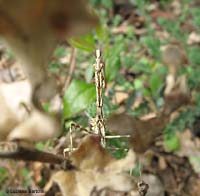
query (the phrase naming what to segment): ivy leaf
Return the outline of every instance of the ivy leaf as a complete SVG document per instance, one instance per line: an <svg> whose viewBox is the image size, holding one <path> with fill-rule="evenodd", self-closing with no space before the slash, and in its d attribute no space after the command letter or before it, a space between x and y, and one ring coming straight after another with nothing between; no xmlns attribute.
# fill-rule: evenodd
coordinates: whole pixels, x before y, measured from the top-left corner
<svg viewBox="0 0 200 196"><path fill-rule="evenodd" d="M73 80L69 87L65 93L64 100L64 115L67 119L68 118L76 114L85 109L95 100L96 96L95 91L95 87L93 84L89 84L82 81L77 80Z"/></svg>

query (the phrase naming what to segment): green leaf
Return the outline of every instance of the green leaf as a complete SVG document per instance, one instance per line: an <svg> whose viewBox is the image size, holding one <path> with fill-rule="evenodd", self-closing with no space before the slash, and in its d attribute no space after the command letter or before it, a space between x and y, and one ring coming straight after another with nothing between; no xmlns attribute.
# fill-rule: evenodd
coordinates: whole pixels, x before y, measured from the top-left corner
<svg viewBox="0 0 200 196"><path fill-rule="evenodd" d="M106 60L106 78L108 82L114 79L116 76L120 68L120 57L118 56L112 56Z"/></svg>
<svg viewBox="0 0 200 196"><path fill-rule="evenodd" d="M149 89L148 88L144 88L143 91L143 95L146 97L150 97L151 95L151 93Z"/></svg>
<svg viewBox="0 0 200 196"><path fill-rule="evenodd" d="M0 192L0 196L12 196L10 194L6 193L6 189L4 192L4 190Z"/></svg>
<svg viewBox="0 0 200 196"><path fill-rule="evenodd" d="M107 146L110 147L118 148L118 150L113 151L108 149L108 150L116 159L120 159L125 157L127 153L124 149L128 147L128 139L126 138L121 138L117 139L113 139L107 140Z"/></svg>
<svg viewBox="0 0 200 196"><path fill-rule="evenodd" d="M69 42L73 47L89 52L93 52L95 49L95 40L93 35L92 34L91 32L90 34L88 34L81 36L70 39Z"/></svg>
<svg viewBox="0 0 200 196"><path fill-rule="evenodd" d="M140 163L137 163L133 169L132 168L131 175L134 176L139 177L141 173L141 167Z"/></svg>
<svg viewBox="0 0 200 196"><path fill-rule="evenodd" d="M200 54L199 56L200 52L200 48L198 47L192 47L189 51L189 60L193 63L191 64L198 65L200 64Z"/></svg>
<svg viewBox="0 0 200 196"><path fill-rule="evenodd" d="M135 79L134 82L134 88L137 90L142 88L143 87L143 83L142 80L138 79Z"/></svg>
<svg viewBox="0 0 200 196"><path fill-rule="evenodd" d="M68 118L74 115L87 108L89 104L90 104L95 101L96 96L95 91L95 87L93 84L89 84L82 81L77 80L73 80L69 87L65 93L64 100L64 115L67 119Z"/></svg>
<svg viewBox="0 0 200 196"><path fill-rule="evenodd" d="M193 9L192 12L193 18L193 22L197 27L198 29L200 26L200 12L199 8L195 8L197 9Z"/></svg>
<svg viewBox="0 0 200 196"><path fill-rule="evenodd" d="M87 83L91 82L92 79L94 74L94 67L92 66L88 66L88 67L85 71L85 76L86 82L89 82Z"/></svg>
<svg viewBox="0 0 200 196"><path fill-rule="evenodd" d="M104 29L102 25L98 25L96 29L95 30L96 34L98 39L100 40L104 39L105 34L107 33L105 27Z"/></svg>
<svg viewBox="0 0 200 196"><path fill-rule="evenodd" d="M178 137L177 138L176 134L171 134L173 135L167 136L165 137L164 144L167 149L171 151L177 151L180 147L180 141Z"/></svg>
<svg viewBox="0 0 200 196"><path fill-rule="evenodd" d="M133 71L137 73L143 72L143 73L147 74L151 74L152 72L151 67L147 58L146 57L142 57L139 61L135 62L135 64L133 66Z"/></svg>
<svg viewBox="0 0 200 196"><path fill-rule="evenodd" d="M99 0L90 0L89 2L93 5L97 5L99 2Z"/></svg>
<svg viewBox="0 0 200 196"><path fill-rule="evenodd" d="M101 4L106 8L111 9L113 6L113 1L111 0L101 0Z"/></svg>
<svg viewBox="0 0 200 196"><path fill-rule="evenodd" d="M153 94L157 93L160 88L161 87L163 82L162 81L162 80L159 75L152 75L152 77L150 79L150 88Z"/></svg>
<svg viewBox="0 0 200 196"><path fill-rule="evenodd" d="M126 34L128 38L132 39L134 36L134 27L132 26L128 26Z"/></svg>
<svg viewBox="0 0 200 196"><path fill-rule="evenodd" d="M89 105L86 110L86 113L89 118L94 118L96 115L96 105L97 104L93 103Z"/></svg>
<svg viewBox="0 0 200 196"><path fill-rule="evenodd" d="M45 146L46 145L42 142L38 142L37 144L36 142L36 149L39 150L44 150Z"/></svg>
<svg viewBox="0 0 200 196"><path fill-rule="evenodd" d="M1 169L0 167L0 184L2 184L5 179L6 179L7 175L8 174L6 169L2 167Z"/></svg>
<svg viewBox="0 0 200 196"><path fill-rule="evenodd" d="M118 13L113 19L113 24L114 26L118 26L122 20L122 18Z"/></svg>
<svg viewBox="0 0 200 196"><path fill-rule="evenodd" d="M158 60L160 60L160 54L161 56L160 51L160 40L155 38L151 36L147 36L143 38L142 37L142 42L144 43L147 48L149 53Z"/></svg>
<svg viewBox="0 0 200 196"><path fill-rule="evenodd" d="M28 176L30 172L27 168L23 168L23 170L22 168L20 172L23 177L27 177Z"/></svg>
<svg viewBox="0 0 200 196"><path fill-rule="evenodd" d="M183 32L181 27L182 21L181 23L181 18L178 19L180 20L170 20L163 18L158 18L158 22L160 26L171 34L171 36L175 37L177 40L181 41L185 42L184 41L186 37L186 33L184 31Z"/></svg>
<svg viewBox="0 0 200 196"><path fill-rule="evenodd" d="M54 55L58 57L64 57L67 53L66 47L61 47L61 46L55 49L57 50L54 51Z"/></svg>
<svg viewBox="0 0 200 196"><path fill-rule="evenodd" d="M52 63L51 61L50 67L50 71L53 73L57 74L61 68L62 66L63 65L59 62L53 61Z"/></svg>
<svg viewBox="0 0 200 196"><path fill-rule="evenodd" d="M112 47L108 52L108 54L106 56L106 78L108 82L114 79L117 75L119 71L121 63L120 56L121 53L124 49L124 44L122 40L120 38Z"/></svg>
<svg viewBox="0 0 200 196"><path fill-rule="evenodd" d="M200 83L200 78L199 76L200 70L199 66L196 66L195 68L191 66L188 66L186 70L186 72L188 79L188 83L190 88L198 88L198 87Z"/></svg>

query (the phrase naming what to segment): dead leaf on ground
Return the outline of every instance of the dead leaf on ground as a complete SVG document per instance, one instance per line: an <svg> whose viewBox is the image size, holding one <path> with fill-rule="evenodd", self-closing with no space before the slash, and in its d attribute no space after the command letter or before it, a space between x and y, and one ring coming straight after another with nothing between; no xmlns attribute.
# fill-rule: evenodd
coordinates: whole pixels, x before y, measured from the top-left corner
<svg viewBox="0 0 200 196"><path fill-rule="evenodd" d="M127 100L128 96L129 97L128 93L124 92L116 92L115 95L116 104L120 104L126 100Z"/></svg>
<svg viewBox="0 0 200 196"><path fill-rule="evenodd" d="M164 187L165 194L170 195L192 196L196 196L198 195L196 191L199 190L199 178L198 174L195 173L187 157L180 157L172 153L168 153L160 148L154 148L154 151L152 151L152 155L151 159L150 164L146 164L143 169L147 172L152 173L157 176L158 176ZM161 169L160 164L159 157L165 158L164 159L165 163L167 167Z"/></svg>
<svg viewBox="0 0 200 196"><path fill-rule="evenodd" d="M164 101L163 112L167 115L168 115L180 108L180 107L191 103L191 97L189 89L187 83L187 79L185 75L182 75L176 78L171 74L169 74L166 78L166 86L164 94L165 94Z"/></svg>
<svg viewBox="0 0 200 196"><path fill-rule="evenodd" d="M200 172L200 163L199 165L200 157L200 146L198 146L198 142L195 142L195 140L200 140L197 138L193 138L190 130L185 130L184 132L178 133L178 136L180 140L180 149L175 153L178 155L182 157L188 157L192 166L193 166L194 170L197 174L198 173Z"/></svg>
<svg viewBox="0 0 200 196"><path fill-rule="evenodd" d="M53 116L37 111L33 111L29 117L13 129L8 136L8 139L11 140L16 141L14 140L20 141L20 140L24 141L28 141L30 142L46 140L58 136L61 130L60 123L59 119L57 119Z"/></svg>
<svg viewBox="0 0 200 196"><path fill-rule="evenodd" d="M154 175L150 174L144 174L143 176L142 174L142 179L149 185L148 194L147 192L146 196L164 196L164 187L162 183L158 177Z"/></svg>
<svg viewBox="0 0 200 196"><path fill-rule="evenodd" d="M7 136L10 132L19 122L19 120L15 113L13 112L6 102L4 95L3 97L1 90L0 92L0 107L1 111L0 114L0 140L5 140Z"/></svg>
<svg viewBox="0 0 200 196"><path fill-rule="evenodd" d="M129 134L131 135L130 142L131 146L132 146L134 151L138 153L143 153L151 147L155 141L155 138L161 135L162 131L165 127L169 119L169 117L164 115L164 116L150 118L146 120L141 120L132 116L131 116L124 113L120 114L116 114L107 119L107 126L110 131L116 132L119 134Z"/></svg>
<svg viewBox="0 0 200 196"><path fill-rule="evenodd" d="M182 10L181 2L178 0L174 0L173 2L172 0L171 7L173 9L173 13L177 16L179 16L181 14Z"/></svg>
<svg viewBox="0 0 200 196"><path fill-rule="evenodd" d="M130 150L126 158L120 160L116 160L110 155L101 147L100 140L99 136L86 136L83 140L78 149L71 153L69 157L73 164L77 169L69 171L59 171L53 175L52 180L58 184L64 196L78 196L82 195L87 196L91 196L92 192L95 190L99 191L105 189L105 188L114 191L120 191L125 193L136 189L136 185L133 178L127 172L134 167L135 163L135 154Z"/></svg>
<svg viewBox="0 0 200 196"><path fill-rule="evenodd" d="M191 196L199 196L200 190L200 180L196 182L194 182L194 183L191 194Z"/></svg>
<svg viewBox="0 0 200 196"><path fill-rule="evenodd" d="M144 100L145 99L141 96L137 96L135 99L135 100L132 105L131 108L132 109L134 110L135 109L141 105L139 104L142 104Z"/></svg>
<svg viewBox="0 0 200 196"><path fill-rule="evenodd" d="M200 42L200 35L199 34L195 32L191 32L188 38L187 43L188 45L199 44Z"/></svg>
<svg viewBox="0 0 200 196"><path fill-rule="evenodd" d="M11 83L4 83L0 84L0 88L6 102L6 103L12 110L17 116L18 118L22 120L26 116L27 112L25 108L21 105L24 104L28 107L30 106L31 94L31 88L30 83L26 80L22 80L24 81L18 81Z"/></svg>
<svg viewBox="0 0 200 196"><path fill-rule="evenodd" d="M56 136L60 133L61 129L60 121L54 116L49 115L36 110L33 110L29 115L25 107L22 106L22 103L29 107L30 103L31 92L30 85L28 81L24 80L25 81L20 81L7 84L1 84L0 87L1 92L0 97L0 107L1 111L0 126L0 138L4 140L8 139L11 140L17 140L36 141L45 140Z"/></svg>
<svg viewBox="0 0 200 196"><path fill-rule="evenodd" d="M167 31L163 31L162 29L162 31L158 29L155 33L155 36L160 39L169 39L170 35Z"/></svg>
<svg viewBox="0 0 200 196"><path fill-rule="evenodd" d="M153 18L157 18L155 19L160 18L164 18L170 20L172 20L176 17L174 16L173 16L172 12L168 12L159 10L154 10L153 12L152 10L151 17Z"/></svg>

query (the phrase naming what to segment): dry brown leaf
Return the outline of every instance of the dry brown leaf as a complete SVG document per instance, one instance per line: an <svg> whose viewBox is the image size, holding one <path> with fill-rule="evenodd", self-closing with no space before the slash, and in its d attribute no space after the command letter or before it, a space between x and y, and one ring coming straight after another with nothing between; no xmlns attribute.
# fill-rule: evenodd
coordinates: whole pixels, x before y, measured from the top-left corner
<svg viewBox="0 0 200 196"><path fill-rule="evenodd" d="M31 94L31 88L30 83L26 80L22 80L24 81L17 81L9 84L5 83L0 84L0 87L2 94L4 97L6 103L14 113L20 120L23 120L27 113L27 112L23 106L22 107L22 103L26 105L27 107L30 106Z"/></svg>
<svg viewBox="0 0 200 196"><path fill-rule="evenodd" d="M158 176L164 188L165 195L173 195L190 196L198 190L198 184L199 178L198 174L195 174L193 169L187 157L182 157L178 156L173 153L167 153L162 148L154 148L154 151L151 152L153 156L147 161L151 160L144 166L144 170L157 176ZM166 168L161 169L160 166L160 162L158 161L160 157L164 158L166 163ZM153 186L149 182L150 187L152 187ZM145 178L146 182L148 183L148 182Z"/></svg>
<svg viewBox="0 0 200 196"><path fill-rule="evenodd" d="M196 171L196 173L199 173L200 171L200 167L199 163L200 159L200 146L196 145L199 143L194 140L198 140L198 138L194 138L193 140L192 134L190 130L186 130L182 133L178 133L178 135L180 142L180 149L175 153L181 157L188 157L190 162L193 167L194 171Z"/></svg>
<svg viewBox="0 0 200 196"><path fill-rule="evenodd" d="M124 114L118 114L114 115L109 118L108 117L107 125L108 129L114 132L116 132L120 134L130 134L131 136L130 142L135 152L139 153L143 153L150 148L155 141L156 137L161 135L163 130L167 123L169 119L166 115L163 116L151 118L147 120L141 120L131 116L123 113Z"/></svg>
<svg viewBox="0 0 200 196"><path fill-rule="evenodd" d="M139 107L139 106L144 100L145 99L141 96L137 96L131 107L132 110L133 108L133 110L138 107Z"/></svg>
<svg viewBox="0 0 200 196"><path fill-rule="evenodd" d="M6 138L12 140L19 139L17 140L38 141L48 139L54 137L58 135L61 129L59 120L54 117L44 113L38 112L40 111L35 110L29 115L25 108L20 104L23 103L28 107L30 104L30 96L31 92L30 85L25 79L24 81L20 81L8 84L1 84L0 87L1 92L0 97L0 107L1 111L0 126L0 138L5 140Z"/></svg>
<svg viewBox="0 0 200 196"><path fill-rule="evenodd" d="M140 120L144 120L144 121L154 118L156 118L157 114L156 116L156 113L152 112L153 113L149 113L141 117Z"/></svg>
<svg viewBox="0 0 200 196"><path fill-rule="evenodd" d="M187 42L189 45L198 44L200 43L200 35L195 32L191 32L188 38Z"/></svg>
<svg viewBox="0 0 200 196"><path fill-rule="evenodd" d="M12 130L8 136L8 139L11 140L19 140L32 142L37 141L46 140L58 136L61 130L60 123L60 121L53 116L51 116L35 110L31 114L27 119L22 122Z"/></svg>
<svg viewBox="0 0 200 196"><path fill-rule="evenodd" d="M155 33L155 36L159 38L160 39L169 39L170 35L167 31L159 30L158 29Z"/></svg>
<svg viewBox="0 0 200 196"><path fill-rule="evenodd" d="M169 74L166 79L166 86L164 94L165 94L164 101L165 101L163 109L163 112L167 115L171 114L173 112L182 106L190 103L191 97L188 86L187 85L187 80L185 75L182 75L176 78L171 74Z"/></svg>
<svg viewBox="0 0 200 196"><path fill-rule="evenodd" d="M129 96L128 93L122 92L116 92L115 95L116 103L119 104L125 101L128 97Z"/></svg>
<svg viewBox="0 0 200 196"><path fill-rule="evenodd" d="M177 0L174 0L173 2L172 0L171 7L173 9L173 13L177 16L179 16L181 14L182 10L181 1Z"/></svg>
<svg viewBox="0 0 200 196"><path fill-rule="evenodd" d="M37 183L41 182L42 178L42 171L43 167L44 167L42 163L38 162L33 162L31 166L33 167L31 169L33 170L33 174L31 175L33 175L33 179L35 180L32 180L36 183Z"/></svg>
<svg viewBox="0 0 200 196"><path fill-rule="evenodd" d="M155 9L157 10L153 10L151 13L151 17L154 18L164 18L168 20L172 20L176 17L170 12L162 11L163 10Z"/></svg>
<svg viewBox="0 0 200 196"><path fill-rule="evenodd" d="M107 188L113 191L129 192L135 188L135 183L132 177L126 172L133 168L135 164L135 154L130 150L126 158L121 160L116 160L110 155L101 147L100 140L99 136L86 136L76 151L72 152L70 156L72 163L77 169L69 171L59 171L53 175L52 180L58 184L64 196L78 196L82 195L86 196L90 196L94 190L102 190Z"/></svg>
<svg viewBox="0 0 200 196"><path fill-rule="evenodd" d="M148 192L147 192L146 196L164 196L164 187L162 183L159 178L154 175L150 174L144 174L142 177L142 178L149 186Z"/></svg>
<svg viewBox="0 0 200 196"><path fill-rule="evenodd" d="M23 107L19 107L21 102L28 104L28 103L30 99L30 86L27 81L21 81L19 82L15 82L11 84L7 84L3 83L0 84L0 108L1 112L0 117L0 138L1 140L5 140L10 132L19 124L24 117L26 113L26 112Z"/></svg>
<svg viewBox="0 0 200 196"><path fill-rule="evenodd" d="M161 156L158 157L159 169L162 170L163 170L167 168L167 164L165 158Z"/></svg>
<svg viewBox="0 0 200 196"><path fill-rule="evenodd" d="M19 120L13 111L8 106L3 95L2 94L0 90L0 111L1 109L0 116L0 141L3 140L5 140L7 136L10 132L19 122Z"/></svg>
<svg viewBox="0 0 200 196"><path fill-rule="evenodd" d="M200 190L200 181L195 181L197 182L194 182L191 192L191 196L199 196Z"/></svg>
<svg viewBox="0 0 200 196"><path fill-rule="evenodd" d="M113 34L126 34L128 32L129 28L129 26L127 21L124 22L120 25L116 27L113 28L112 31Z"/></svg>
<svg viewBox="0 0 200 196"><path fill-rule="evenodd" d="M187 130L181 133L178 133L178 136L180 140L180 148L176 153L180 156L185 157L183 156L187 157L191 155L192 156L197 156L195 155L200 154L200 152L195 144L195 141L192 140L192 134L190 130Z"/></svg>

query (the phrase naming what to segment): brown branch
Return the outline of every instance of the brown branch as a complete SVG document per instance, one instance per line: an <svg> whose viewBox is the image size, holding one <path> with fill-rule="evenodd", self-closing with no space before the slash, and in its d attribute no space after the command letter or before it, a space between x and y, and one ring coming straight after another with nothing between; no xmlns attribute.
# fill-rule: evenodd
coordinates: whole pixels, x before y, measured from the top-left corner
<svg viewBox="0 0 200 196"><path fill-rule="evenodd" d="M17 150L13 152L8 152L0 153L0 158L11 159L21 160L28 161L36 161L46 163L58 164L62 164L64 162L64 158L62 156L56 155L55 155L51 153L40 151L36 149L29 149L24 147L18 146Z"/></svg>

